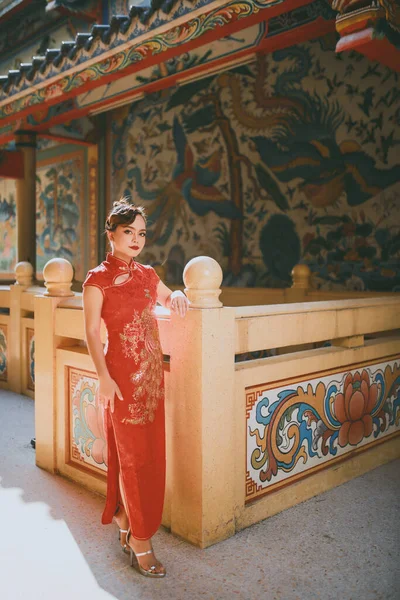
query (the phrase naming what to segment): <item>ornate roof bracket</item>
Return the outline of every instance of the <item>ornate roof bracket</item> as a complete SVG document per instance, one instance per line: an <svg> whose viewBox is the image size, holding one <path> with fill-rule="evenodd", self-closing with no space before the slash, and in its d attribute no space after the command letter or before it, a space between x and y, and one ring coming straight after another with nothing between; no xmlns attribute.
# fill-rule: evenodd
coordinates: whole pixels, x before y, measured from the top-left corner
<svg viewBox="0 0 400 600"><path fill-rule="evenodd" d="M336 29L340 36L336 48L337 52L355 50L373 60L377 60L396 71L400 71L400 7L396 0L330 0L332 8L338 12L336 20Z"/></svg>

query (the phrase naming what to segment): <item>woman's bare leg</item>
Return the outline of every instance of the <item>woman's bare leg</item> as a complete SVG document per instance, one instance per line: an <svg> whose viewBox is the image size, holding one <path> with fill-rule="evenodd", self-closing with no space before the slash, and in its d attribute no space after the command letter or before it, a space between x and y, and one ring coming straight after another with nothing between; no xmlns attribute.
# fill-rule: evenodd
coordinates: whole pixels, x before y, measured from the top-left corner
<svg viewBox="0 0 400 600"><path fill-rule="evenodd" d="M142 556L137 559L142 568L148 570L154 565L156 567L155 572L165 572L165 568L155 557L154 553ZM128 547L129 545L135 553L145 552L152 549L152 545L151 538L147 540L138 540L131 535L129 539ZM128 524L127 512L126 508L127 504L121 474L120 472L119 477L120 494L123 502L125 511L126 523ZM123 527L123 529L127 529L127 527Z"/></svg>
<svg viewBox="0 0 400 600"><path fill-rule="evenodd" d="M119 508L114 518L114 520L118 526L121 531L120 536L120 542L122 547L124 548L126 544L126 533L122 532L128 530L129 524L124 501L123 504L119 504ZM121 474L119 474L119 484L120 490L122 489L121 482ZM122 493L121 496L122 498Z"/></svg>

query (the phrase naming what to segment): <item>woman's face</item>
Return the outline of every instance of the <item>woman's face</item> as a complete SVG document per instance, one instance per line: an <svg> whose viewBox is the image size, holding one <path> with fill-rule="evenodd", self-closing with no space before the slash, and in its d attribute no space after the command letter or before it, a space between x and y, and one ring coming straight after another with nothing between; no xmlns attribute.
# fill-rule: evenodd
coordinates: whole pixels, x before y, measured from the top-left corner
<svg viewBox="0 0 400 600"><path fill-rule="evenodd" d="M134 221L128 225L118 225L114 232L109 232L108 236L113 245L113 251L116 256L124 257L130 259L139 255L145 245L146 235L146 225L142 216L137 215Z"/></svg>

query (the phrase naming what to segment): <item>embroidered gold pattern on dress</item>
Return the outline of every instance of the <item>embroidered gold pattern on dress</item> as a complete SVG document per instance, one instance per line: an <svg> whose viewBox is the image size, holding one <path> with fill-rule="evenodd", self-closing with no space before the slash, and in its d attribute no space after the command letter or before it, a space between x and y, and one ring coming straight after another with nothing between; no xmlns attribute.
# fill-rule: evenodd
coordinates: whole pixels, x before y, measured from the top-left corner
<svg viewBox="0 0 400 600"><path fill-rule="evenodd" d="M121 420L122 423L127 424L145 424L147 421L147 411L146 407L142 404L136 403L138 404L128 404L128 408L131 418L125 417Z"/></svg>
<svg viewBox="0 0 400 600"><path fill-rule="evenodd" d="M163 377L162 354L156 319L148 306L141 314L135 310L133 314L133 321L125 325L124 330L120 335L124 357L133 358L136 365L140 362L138 370L131 373L130 380L134 384L135 390L133 395L134 403L128 405L130 418L124 416L122 423L141 424L154 421L155 413L159 403L163 398Z"/></svg>
<svg viewBox="0 0 400 600"><path fill-rule="evenodd" d="M145 325L143 321L145 317L146 309L141 313L137 310L133 310L133 321L127 324L125 324L123 332L119 334L122 342L122 350L125 357L134 359L135 363L137 364L139 357L138 347L139 343L144 342L145 334Z"/></svg>

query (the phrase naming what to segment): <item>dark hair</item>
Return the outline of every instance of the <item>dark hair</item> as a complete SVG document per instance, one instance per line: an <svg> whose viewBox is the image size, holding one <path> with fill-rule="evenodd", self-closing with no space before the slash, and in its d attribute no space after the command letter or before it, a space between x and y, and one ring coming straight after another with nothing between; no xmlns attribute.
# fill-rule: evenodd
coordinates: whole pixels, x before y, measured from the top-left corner
<svg viewBox="0 0 400 600"><path fill-rule="evenodd" d="M114 202L113 206L106 219L105 226L105 231L115 231L118 225L126 225L134 222L138 214L144 219L145 223L147 222L147 218L144 207L131 204L125 196L119 200Z"/></svg>

